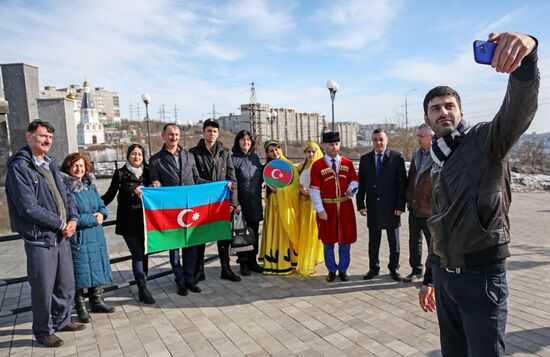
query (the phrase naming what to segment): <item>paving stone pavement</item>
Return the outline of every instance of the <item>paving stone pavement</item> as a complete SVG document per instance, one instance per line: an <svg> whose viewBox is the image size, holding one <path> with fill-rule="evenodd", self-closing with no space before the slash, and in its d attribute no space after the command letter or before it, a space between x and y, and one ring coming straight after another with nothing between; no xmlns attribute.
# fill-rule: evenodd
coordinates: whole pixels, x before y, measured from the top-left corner
<svg viewBox="0 0 550 357"><path fill-rule="evenodd" d="M219 279L219 261L210 262L206 270L207 280L201 283L204 292L183 297L178 295L171 274L148 283L157 302L153 305L142 305L137 301L137 287L123 288L106 294L106 301L118 307L114 314L92 314L93 320L85 331L76 333L66 332L58 333L65 341L64 346L56 349L43 348L31 337L31 312L0 318L0 356L219 356L324 356L440 356L436 315L420 311L417 302L418 283L407 284L392 282L383 267L380 276L368 282L361 279L368 268L366 221L358 215L359 241L353 247L349 282L326 283L325 279L326 269L321 265L314 276L306 279L296 275L280 277L255 274L236 284ZM514 356L550 356L550 193L515 193L511 210L512 238L512 258L508 260L510 293L507 332L507 354ZM0 311L30 305L29 286L25 283L0 287ZM404 276L409 273L407 216L404 214L401 232L401 271ZM132 279L130 262L121 262L113 266L114 281L118 284ZM159 254L152 257L152 274L168 269L167 254ZM381 265L386 266L388 257L387 242L382 242ZM115 251L111 255L127 255L126 250ZM108 240L117 239L111 231Z"/></svg>

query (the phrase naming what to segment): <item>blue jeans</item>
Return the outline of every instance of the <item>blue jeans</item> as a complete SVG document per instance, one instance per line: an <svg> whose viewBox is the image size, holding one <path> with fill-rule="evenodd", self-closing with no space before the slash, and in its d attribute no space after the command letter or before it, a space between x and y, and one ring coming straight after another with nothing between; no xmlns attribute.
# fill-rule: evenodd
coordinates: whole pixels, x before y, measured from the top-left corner
<svg viewBox="0 0 550 357"><path fill-rule="evenodd" d="M351 244L338 244L339 260L338 265L335 260L334 249L334 244L324 244L324 254L325 264L329 272L333 273L337 272L345 274L350 264L350 250Z"/></svg>
<svg viewBox="0 0 550 357"><path fill-rule="evenodd" d="M146 276L148 272L148 256L144 254L144 239L138 236L122 235L130 251L132 259L132 269L134 277L137 280Z"/></svg>
<svg viewBox="0 0 550 357"><path fill-rule="evenodd" d="M442 356L473 356L503 356L505 347L505 329L507 314L507 305L508 289L506 277L506 272L452 273L435 264L432 267L434 282L437 314L439 322Z"/></svg>

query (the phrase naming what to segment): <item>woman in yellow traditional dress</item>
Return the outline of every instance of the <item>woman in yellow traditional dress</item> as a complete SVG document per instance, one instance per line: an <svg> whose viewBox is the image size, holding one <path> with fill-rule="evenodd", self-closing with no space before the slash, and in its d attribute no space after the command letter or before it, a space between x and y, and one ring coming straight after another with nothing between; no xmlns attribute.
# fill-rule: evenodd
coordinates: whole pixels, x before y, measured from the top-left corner
<svg viewBox="0 0 550 357"><path fill-rule="evenodd" d="M315 266L323 261L324 254L323 251L323 245L318 236L318 231L316 219L316 211L313 210L312 203L309 192L310 174L311 165L317 160L324 157L318 144L314 142L308 142L305 146L304 151L307 159L298 165L299 179L299 186L300 190L299 197L299 215L298 213L299 235L298 249L299 253L297 269L296 270L301 276L309 276L315 273Z"/></svg>
<svg viewBox="0 0 550 357"><path fill-rule="evenodd" d="M284 275L291 274L297 265L298 251L297 252L298 238L298 231L299 191L299 175L295 167L283 154L278 142L274 140L269 140L264 145L267 156L267 162L278 159L283 160L290 164L293 169L293 181L288 185L281 188L267 187L266 194L265 215L259 256L259 260L263 262L263 273L273 275Z"/></svg>

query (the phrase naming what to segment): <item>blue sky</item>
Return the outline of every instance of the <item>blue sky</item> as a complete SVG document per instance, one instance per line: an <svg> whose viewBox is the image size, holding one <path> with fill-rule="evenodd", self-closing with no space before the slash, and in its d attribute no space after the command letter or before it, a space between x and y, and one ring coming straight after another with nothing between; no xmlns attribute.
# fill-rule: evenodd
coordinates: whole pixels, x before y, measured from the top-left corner
<svg viewBox="0 0 550 357"><path fill-rule="evenodd" d="M169 1L103 0L66 2L1 0L3 14L0 30L0 63L24 62L39 67L40 85L63 87L73 83L81 84L86 77L91 85L120 92L122 117L129 117L129 104L141 103L140 96L144 91L151 95L152 117L156 116L160 104L165 104L167 111L177 104L180 122L206 119L215 102L218 113L238 113L238 106L249 101L249 82L255 81L258 100L274 107L289 107L301 112L318 112L330 119L330 97L324 83L330 78L341 85L335 101L336 120L375 123L403 121L405 92L408 97L409 124L418 124L424 120L421 103L425 93L435 85L451 85L462 95L465 119L473 123L491 119L499 107L505 90L507 75L498 74L488 66L475 64L472 57L472 41L485 38L492 31L518 31L532 34L539 39L539 62L542 80L538 113L529 131L550 132L550 91L548 71L550 67L550 34L547 17L550 12L550 1L494 1L320 0Z"/></svg>

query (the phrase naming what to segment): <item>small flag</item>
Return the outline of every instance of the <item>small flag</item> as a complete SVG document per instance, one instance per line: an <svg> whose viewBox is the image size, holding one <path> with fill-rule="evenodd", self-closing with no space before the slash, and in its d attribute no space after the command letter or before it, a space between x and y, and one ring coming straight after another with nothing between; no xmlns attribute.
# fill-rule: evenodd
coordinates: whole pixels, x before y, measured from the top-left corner
<svg viewBox="0 0 550 357"><path fill-rule="evenodd" d="M283 160L277 159L279 160L273 160L266 164L263 173L264 180L267 185L271 187L284 187L291 183L293 178L293 169L289 163Z"/></svg>
<svg viewBox="0 0 550 357"><path fill-rule="evenodd" d="M229 190L227 187L228 181L221 181L206 184L182 186L161 187L157 188L149 187L142 189L142 196L145 226L145 243L146 253L150 253L193 246L219 240L231 239Z"/></svg>

